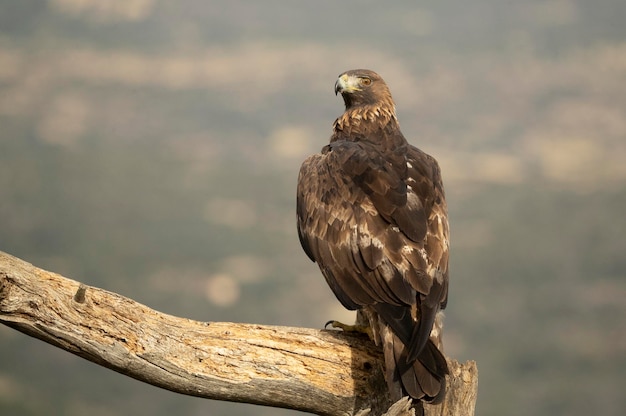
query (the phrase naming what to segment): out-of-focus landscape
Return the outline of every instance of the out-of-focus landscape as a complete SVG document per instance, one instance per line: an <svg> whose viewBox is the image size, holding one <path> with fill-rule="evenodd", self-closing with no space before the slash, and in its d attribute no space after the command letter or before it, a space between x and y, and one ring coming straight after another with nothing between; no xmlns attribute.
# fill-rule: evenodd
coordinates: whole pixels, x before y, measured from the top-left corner
<svg viewBox="0 0 626 416"><path fill-rule="evenodd" d="M299 245L295 225L295 187L300 162L327 142L333 121L343 110L342 100L332 94L337 74L359 66L376 70L390 84L405 137L440 160L447 192L452 233L451 282L445 334L446 354L460 360L476 359L480 373L477 416L623 415L626 407L626 4L623 0L552 0L519 2L446 0L434 2L329 1L299 2L112 0L0 0L0 249L43 268L132 298L163 312L205 321L230 321L320 328L329 318L351 321L353 314L343 310ZM0 413L4 415L291 415L297 412L184 397L125 377L4 327L0 327Z"/></svg>

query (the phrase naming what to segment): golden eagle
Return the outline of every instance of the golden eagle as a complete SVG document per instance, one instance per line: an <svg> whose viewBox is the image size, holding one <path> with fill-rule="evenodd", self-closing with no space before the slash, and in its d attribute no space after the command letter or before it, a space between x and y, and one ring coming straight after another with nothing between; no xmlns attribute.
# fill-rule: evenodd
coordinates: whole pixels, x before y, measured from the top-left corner
<svg viewBox="0 0 626 416"><path fill-rule="evenodd" d="M368 325L374 340L384 346L385 374L393 401L407 395L425 402L437 403L443 399L445 392L445 375L449 372L441 349L442 310L447 306L449 231L446 204L439 166L434 158L408 143L400 130L392 97L384 80L374 71L358 69L348 71L340 75L335 85L335 93L342 93L346 111L334 122L330 142L321 152L306 159L300 170L297 189L297 217L299 240L309 258L318 264L327 282L338 299L346 308L359 311L357 321Z"/></svg>

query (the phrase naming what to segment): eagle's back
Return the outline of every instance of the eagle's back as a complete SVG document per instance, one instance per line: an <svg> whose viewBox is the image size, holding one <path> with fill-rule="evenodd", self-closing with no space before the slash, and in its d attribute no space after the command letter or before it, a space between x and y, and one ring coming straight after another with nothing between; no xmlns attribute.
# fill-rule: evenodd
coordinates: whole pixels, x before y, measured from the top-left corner
<svg viewBox="0 0 626 416"><path fill-rule="evenodd" d="M436 269L442 278L447 277L448 241L447 211L437 161L413 146L406 146L401 165L389 159L372 144L347 141L336 141L325 147L321 153L309 157L302 165L299 176L297 198L298 232L303 247L308 256L323 267L329 283L344 305L351 309L378 302L400 305L415 305L415 293L428 295ZM337 293L337 288L345 287L346 293Z"/></svg>

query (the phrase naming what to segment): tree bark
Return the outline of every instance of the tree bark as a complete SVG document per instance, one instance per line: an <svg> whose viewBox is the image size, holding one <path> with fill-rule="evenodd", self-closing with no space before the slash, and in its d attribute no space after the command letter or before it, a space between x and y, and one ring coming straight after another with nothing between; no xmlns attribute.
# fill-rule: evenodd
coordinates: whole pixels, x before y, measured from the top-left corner
<svg viewBox="0 0 626 416"><path fill-rule="evenodd" d="M220 322L200 322L161 313L120 295L86 285L34 266L0 251L0 322L6 325L96 363L147 383L180 393L207 398L294 409L321 415L383 414L390 406L383 375L381 350L364 336L336 331ZM473 360L461 365L454 360L449 360L451 372L446 400L439 406L425 406L427 416L473 416L477 382L476 366ZM399 402L394 414L399 415L406 411Z"/></svg>

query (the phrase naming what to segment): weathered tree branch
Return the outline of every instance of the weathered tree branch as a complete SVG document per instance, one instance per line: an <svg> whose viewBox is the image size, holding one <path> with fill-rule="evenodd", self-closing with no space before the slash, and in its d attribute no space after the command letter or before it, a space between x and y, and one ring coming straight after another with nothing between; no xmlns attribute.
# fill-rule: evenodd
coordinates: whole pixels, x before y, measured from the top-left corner
<svg viewBox="0 0 626 416"><path fill-rule="evenodd" d="M383 376L381 351L365 337L341 332L298 328L215 322L200 322L161 313L120 295L85 285L39 268L0 251L0 322L91 361L137 379L175 392L207 398L295 409L322 415L339 415L366 414L365 409L371 408L370 416L382 414L390 405ZM473 416L476 396L477 374L474 361L462 364L450 359L449 391L445 402L438 406L426 406L427 416ZM397 405L394 414L408 414Z"/></svg>

